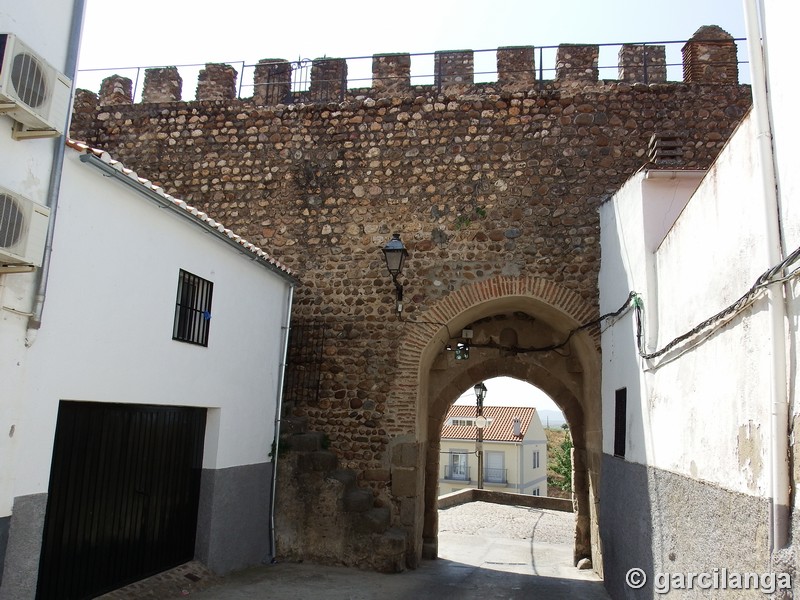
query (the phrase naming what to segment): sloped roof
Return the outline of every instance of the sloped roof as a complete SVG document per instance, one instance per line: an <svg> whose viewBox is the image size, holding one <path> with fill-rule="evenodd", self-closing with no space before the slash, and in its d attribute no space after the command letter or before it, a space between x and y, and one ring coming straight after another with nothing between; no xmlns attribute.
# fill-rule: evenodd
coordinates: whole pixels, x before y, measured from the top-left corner
<svg viewBox="0 0 800 600"><path fill-rule="evenodd" d="M485 406L483 410L483 416L492 422L484 428L483 437L484 441L518 442L523 439L536 412L534 407L519 407ZM442 428L441 439L476 439L476 428L472 426L455 426L447 424L452 417L476 418L476 407L468 405L453 405L448 412ZM520 418L520 437L513 436L513 418Z"/></svg>
<svg viewBox="0 0 800 600"><path fill-rule="evenodd" d="M94 157L109 168L114 170L126 177L136 186L141 186L142 190L159 196L165 203L170 204L189 219L231 241L243 251L251 254L260 262L271 269L291 279L297 278L294 272L274 258L261 248L243 238L234 232L196 208L189 205L184 201L169 194L149 180L140 176L134 171L124 166L121 162L114 159L105 151L90 146L85 143L68 138L66 142L67 146L81 153Z"/></svg>

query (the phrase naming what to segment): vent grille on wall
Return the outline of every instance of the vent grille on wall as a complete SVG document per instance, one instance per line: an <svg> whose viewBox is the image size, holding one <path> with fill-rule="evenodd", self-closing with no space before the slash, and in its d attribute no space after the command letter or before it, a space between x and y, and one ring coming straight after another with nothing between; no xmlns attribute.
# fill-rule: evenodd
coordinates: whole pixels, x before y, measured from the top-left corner
<svg viewBox="0 0 800 600"><path fill-rule="evenodd" d="M72 83L66 76L60 73L34 52L14 34L6 33L0 35L0 112L7 114L19 124L15 129L14 138L29 138L54 137L64 133L70 106L71 87Z"/></svg>
<svg viewBox="0 0 800 600"><path fill-rule="evenodd" d="M50 213L49 209L21 196L14 194L0 187L0 266L26 265L41 266L46 239Z"/></svg>

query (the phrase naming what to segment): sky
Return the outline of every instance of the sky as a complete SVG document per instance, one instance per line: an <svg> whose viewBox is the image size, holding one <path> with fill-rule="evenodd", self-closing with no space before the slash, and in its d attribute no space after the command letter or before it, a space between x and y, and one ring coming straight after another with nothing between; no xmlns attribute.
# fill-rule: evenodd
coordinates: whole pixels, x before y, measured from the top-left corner
<svg viewBox="0 0 800 600"><path fill-rule="evenodd" d="M438 50L480 50L519 45L555 46L561 43L587 43L596 44L687 40L702 25L717 24L736 38L744 37L742 0L678 0L645 2L641 0L410 0L399 2L307 0L303 3L232 0L211 3L194 0L138 0L134 3L99 0L87 0L79 65L83 69L202 64L209 62L240 62L249 66L264 58L370 57L376 53L431 53ZM104 74L80 74L77 86L97 91ZM433 57L412 58L412 75L430 73ZM193 98L195 72L182 70L185 100ZM617 49L601 50L600 66L615 64ZM668 62L680 61L680 44L668 45ZM353 78L363 72L369 77L369 59L364 59L362 69L348 63ZM493 58L488 54L476 54L476 72L484 70L479 57ZM136 70L118 73L136 79ZM680 71L670 71L670 79L680 78ZM615 78L614 69L606 71L605 78Z"/></svg>
<svg viewBox="0 0 800 600"><path fill-rule="evenodd" d="M560 410L556 404L540 389L530 384L520 380L508 377L498 377L484 381L488 391L484 400L484 406L532 406L540 410ZM454 404L465 405L476 405L475 391L469 387Z"/></svg>

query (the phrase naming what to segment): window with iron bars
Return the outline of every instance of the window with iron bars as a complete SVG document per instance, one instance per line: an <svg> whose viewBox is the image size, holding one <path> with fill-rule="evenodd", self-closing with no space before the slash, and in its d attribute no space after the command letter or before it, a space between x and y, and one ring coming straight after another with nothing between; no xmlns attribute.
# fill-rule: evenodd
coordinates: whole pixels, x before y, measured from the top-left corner
<svg viewBox="0 0 800 600"><path fill-rule="evenodd" d="M181 269L179 275L175 316L172 339L208 347L209 329L210 325L213 283Z"/></svg>

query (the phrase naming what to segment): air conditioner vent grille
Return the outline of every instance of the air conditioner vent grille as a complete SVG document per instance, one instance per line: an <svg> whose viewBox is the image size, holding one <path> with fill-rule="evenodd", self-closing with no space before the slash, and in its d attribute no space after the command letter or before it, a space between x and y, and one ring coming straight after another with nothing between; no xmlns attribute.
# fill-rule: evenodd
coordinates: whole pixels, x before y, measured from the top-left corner
<svg viewBox="0 0 800 600"><path fill-rule="evenodd" d="M49 208L4 188L0 187L0 273L6 266L25 265L42 266L43 253L47 238L50 212Z"/></svg>
<svg viewBox="0 0 800 600"><path fill-rule="evenodd" d="M13 58L11 77L11 82L21 101L33 108L38 108L44 105L49 98L46 74L37 58L26 52L19 52Z"/></svg>
<svg viewBox="0 0 800 600"><path fill-rule="evenodd" d="M24 233L25 227L25 220L23 211L16 200L11 196L4 193L0 193L0 247L5 248L10 248L18 244Z"/></svg>

